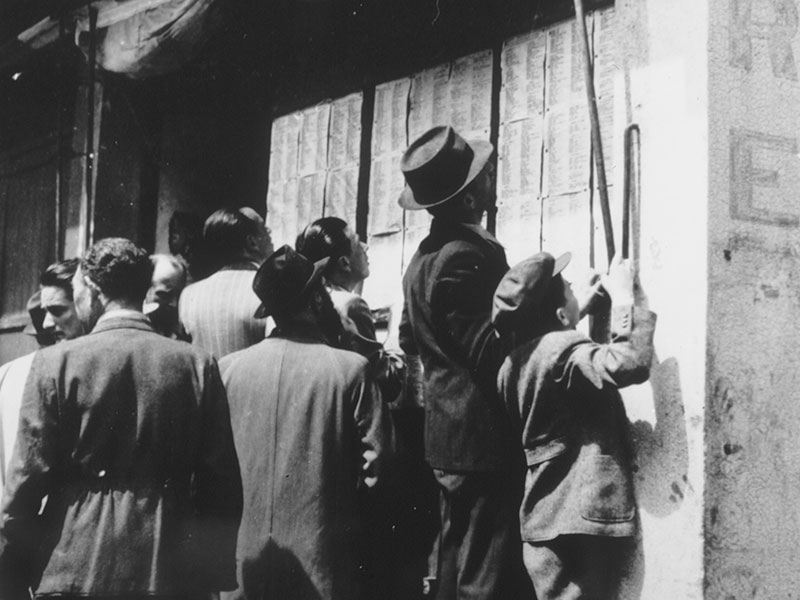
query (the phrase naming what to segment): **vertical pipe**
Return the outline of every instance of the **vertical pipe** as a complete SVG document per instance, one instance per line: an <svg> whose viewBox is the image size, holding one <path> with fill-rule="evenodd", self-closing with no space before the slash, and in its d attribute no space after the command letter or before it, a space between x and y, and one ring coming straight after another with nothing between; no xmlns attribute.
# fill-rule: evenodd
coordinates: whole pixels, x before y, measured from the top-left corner
<svg viewBox="0 0 800 600"><path fill-rule="evenodd" d="M57 147L55 191L54 222L54 238L55 260L63 260L63 253L61 223L62 219L61 213L63 198L63 180L62 171L64 163L63 118L65 97L64 72L64 54L65 18L62 12L59 16L59 32L57 44L59 48L59 58L58 79L56 91L57 97L56 143Z"/></svg>
<svg viewBox="0 0 800 600"><path fill-rule="evenodd" d="M94 141L95 101L96 57L96 31L98 11L89 1L88 6L89 18L88 76L87 105L87 119L85 175L86 196L87 200L86 211L86 233L85 248L92 246L94 234L94 201L93 176L95 152Z"/></svg>
<svg viewBox="0 0 800 600"><path fill-rule="evenodd" d="M580 29L584 60L584 77L591 127L591 137L597 175L598 190L605 235L606 248L609 262L614 256L615 248L604 163L604 158L593 76L593 64L586 25L583 4L583 0L574 0L575 12L578 25Z"/></svg>

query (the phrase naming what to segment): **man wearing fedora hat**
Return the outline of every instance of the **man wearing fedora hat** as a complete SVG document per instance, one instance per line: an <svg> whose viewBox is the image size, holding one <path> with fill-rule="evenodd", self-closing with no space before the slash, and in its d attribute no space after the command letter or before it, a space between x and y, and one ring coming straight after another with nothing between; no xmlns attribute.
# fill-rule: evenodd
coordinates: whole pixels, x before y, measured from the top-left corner
<svg viewBox="0 0 800 600"><path fill-rule="evenodd" d="M401 347L408 354L419 355L424 366L425 456L436 477L440 493L441 522L436 597L443 599L524 597L520 586L526 586L519 542L517 509L520 496L521 462L518 440L512 436L508 418L496 393L496 373L506 353L491 324L492 293L508 267L502 245L480 225L483 216L495 204L493 146L485 141L466 141L450 127L434 127L411 144L402 157L401 167L407 184L398 202L404 210L427 210L434 216L429 235L420 244L407 269L403 282L405 301L400 330Z"/></svg>
<svg viewBox="0 0 800 600"><path fill-rule="evenodd" d="M615 260L601 282L612 300L611 343L600 345L574 329L582 315L582 307L561 272L569 260L569 254L555 259L547 253L540 253L512 267L500 283L494 297L493 320L500 337L507 339L523 333L519 346L512 350L500 369L498 384L516 433L521 440L526 459L525 492L520 508L524 560L539 600L618 599L619 585L632 557L637 526L626 412L617 389L647 380L653 353L654 314L643 307L642 297L635 294L633 273L627 261Z"/></svg>
<svg viewBox="0 0 800 600"><path fill-rule="evenodd" d="M340 600L358 598L359 577L358 564L359 519L357 511L358 487L375 485L379 466L391 441L391 425L382 403L368 378L368 361L361 355L332 346L341 331L341 322L321 279L328 257L314 263L285 245L264 261L254 277L253 288L261 302L256 318L272 316L277 327L268 338L254 346L226 356L220 363L230 403L235 442L242 470L245 501L243 520L237 544L238 590L224 596L230 599L290 598Z"/></svg>

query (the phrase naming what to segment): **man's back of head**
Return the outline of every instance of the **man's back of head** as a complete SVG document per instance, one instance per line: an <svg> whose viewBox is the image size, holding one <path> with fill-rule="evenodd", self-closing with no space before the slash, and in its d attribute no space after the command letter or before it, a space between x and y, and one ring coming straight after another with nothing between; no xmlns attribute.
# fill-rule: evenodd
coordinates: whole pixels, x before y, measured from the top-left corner
<svg viewBox="0 0 800 600"><path fill-rule="evenodd" d="M92 329L101 315L113 309L124 309L140 311L151 282L153 267L147 252L126 238L105 238L95 243L85 254L73 279L74 300L76 310L87 331Z"/></svg>
<svg viewBox="0 0 800 600"><path fill-rule="evenodd" d="M260 264L272 251L272 242L263 220L253 208L245 207L239 209L227 207L216 211L209 216L205 223L203 234L207 249L218 268L240 261L252 261Z"/></svg>

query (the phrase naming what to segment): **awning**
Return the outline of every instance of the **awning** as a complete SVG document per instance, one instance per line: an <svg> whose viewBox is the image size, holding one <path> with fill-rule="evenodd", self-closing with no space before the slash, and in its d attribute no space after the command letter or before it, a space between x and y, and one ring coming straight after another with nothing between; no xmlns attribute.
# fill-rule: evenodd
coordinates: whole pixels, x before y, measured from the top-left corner
<svg viewBox="0 0 800 600"><path fill-rule="evenodd" d="M95 0L91 5L97 12L97 65L102 69L136 78L143 78L175 71L194 57L202 46L220 27L224 20L222 6L226 0ZM0 64L19 59L25 53L48 46L59 38L59 18L54 15L47 17L18 35L12 44L7 44L0 53ZM88 6L79 4L66 15L67 24L66 29L80 46L87 48L90 27Z"/></svg>

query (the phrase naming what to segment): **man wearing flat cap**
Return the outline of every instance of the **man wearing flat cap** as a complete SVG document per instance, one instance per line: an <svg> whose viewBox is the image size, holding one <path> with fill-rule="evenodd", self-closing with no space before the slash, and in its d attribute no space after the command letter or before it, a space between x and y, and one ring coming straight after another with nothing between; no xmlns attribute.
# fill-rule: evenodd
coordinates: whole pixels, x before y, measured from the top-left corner
<svg viewBox="0 0 800 600"><path fill-rule="evenodd" d="M359 523L356 498L359 487L375 485L380 464L391 441L391 425L382 402L368 378L368 362L362 355L332 347L341 332L341 322L321 279L328 258L313 262L284 245L262 264L253 280L253 289L261 302L255 317L272 316L277 327L268 338L251 347L226 356L220 363L229 398L235 442L242 469L245 503L237 549L238 589L224 598L256 600L271 598L347 600L358 598L358 559Z"/></svg>
<svg viewBox="0 0 800 600"><path fill-rule="evenodd" d="M405 301L400 330L400 344L405 353L420 356L424 369L425 454L438 482L442 517L436 598L447 599L524 597L520 587L528 584L524 575L519 540L517 511L521 494L521 452L496 391L496 375L506 353L491 324L492 293L508 268L504 251L498 240L481 226L482 217L495 204L493 146L485 141L466 141L450 127L434 127L411 144L402 157L401 167L407 184L398 202L406 210L428 210L433 216L429 235L420 243L403 279Z"/></svg>
<svg viewBox="0 0 800 600"><path fill-rule="evenodd" d="M498 386L524 450L527 466L524 497L520 506L521 532L525 564L539 600L618 599L619 586L632 558L637 523L626 413L617 388L645 381L649 375L656 317L637 300L632 269L626 261L615 260L601 282L612 301L611 342L599 345L575 329L583 309L561 272L570 256L555 258L546 253L540 253L512 267L497 287L492 318L502 339L522 334L523 341L509 355L499 371Z"/></svg>

